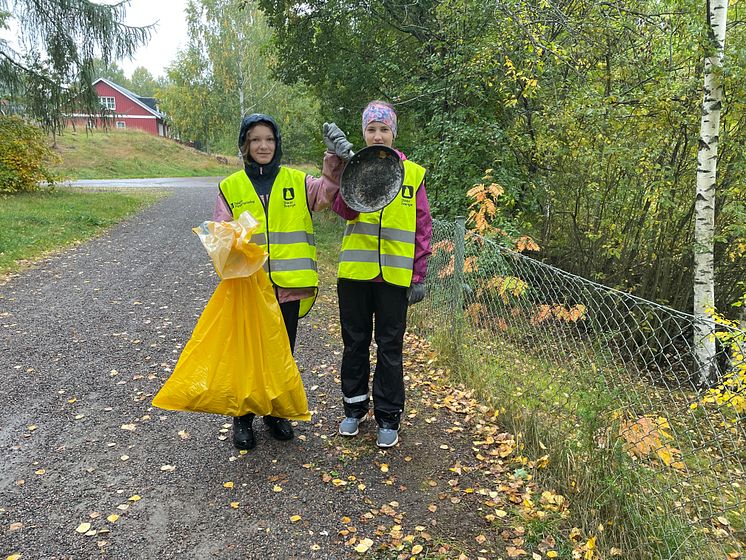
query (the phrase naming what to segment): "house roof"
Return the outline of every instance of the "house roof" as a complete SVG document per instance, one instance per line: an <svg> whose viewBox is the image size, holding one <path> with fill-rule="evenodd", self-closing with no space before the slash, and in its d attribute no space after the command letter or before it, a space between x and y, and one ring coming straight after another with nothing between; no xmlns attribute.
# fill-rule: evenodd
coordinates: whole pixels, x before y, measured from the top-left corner
<svg viewBox="0 0 746 560"><path fill-rule="evenodd" d="M157 106L157 99L154 97L139 97L140 100L151 108L157 111L158 111Z"/></svg>
<svg viewBox="0 0 746 560"><path fill-rule="evenodd" d="M123 94L155 116L162 119L164 118L164 114L158 111L156 108L155 98L149 97L141 97L127 89L105 78L99 78L93 82L93 86L100 82L103 82Z"/></svg>

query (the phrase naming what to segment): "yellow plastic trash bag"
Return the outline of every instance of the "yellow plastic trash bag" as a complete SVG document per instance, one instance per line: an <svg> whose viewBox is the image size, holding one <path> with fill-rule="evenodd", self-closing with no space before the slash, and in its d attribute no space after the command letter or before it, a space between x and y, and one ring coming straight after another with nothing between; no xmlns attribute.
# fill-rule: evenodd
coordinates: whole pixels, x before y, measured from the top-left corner
<svg viewBox="0 0 746 560"><path fill-rule="evenodd" d="M208 253L219 276L223 279L246 277L250 276L262 267L267 257L266 252L258 245L251 242L251 236L259 224L247 210L241 214L237 220L225 222L205 221L200 226L193 228L193 232L197 234Z"/></svg>
<svg viewBox="0 0 746 560"><path fill-rule="evenodd" d="M208 303L178 361L172 374L153 400L153 405L164 409L212 413L230 416L239 416L250 413L300 420L310 420L306 396L299 371L293 358L281 313L271 285L264 271L260 270L251 277L221 281Z"/></svg>
<svg viewBox="0 0 746 560"><path fill-rule="evenodd" d="M262 268L267 254L249 239L258 224L248 212L244 212L235 222L205 222L195 230L208 252L219 275L223 278L205 308L171 375L153 400L153 404L163 409L213 413L231 416L240 416L249 413L301 420L310 420L306 396L299 371L293 357L279 305L270 282Z"/></svg>

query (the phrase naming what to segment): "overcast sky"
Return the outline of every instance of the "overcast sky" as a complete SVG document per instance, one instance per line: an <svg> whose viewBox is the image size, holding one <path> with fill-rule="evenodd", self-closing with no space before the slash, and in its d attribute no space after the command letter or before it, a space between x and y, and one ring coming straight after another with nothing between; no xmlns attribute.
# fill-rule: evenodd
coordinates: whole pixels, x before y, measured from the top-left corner
<svg viewBox="0 0 746 560"><path fill-rule="evenodd" d="M138 49L133 60L124 60L117 62L127 77L131 76L133 70L141 65L149 70L154 77L165 75L165 69L174 59L177 51L186 45L187 33L184 9L188 0L132 0L126 10L126 17L125 22L130 25L141 26L159 22L150 40L145 46Z"/></svg>
<svg viewBox="0 0 746 560"><path fill-rule="evenodd" d="M135 26L142 26L158 22L149 42L137 50L133 59L116 61L119 67L123 69L126 76L131 77L132 71L139 66L143 66L149 70L154 77L165 76L165 68L174 60L177 50L185 47L187 40L187 29L184 11L188 0L132 0L126 10L125 23ZM0 28L0 38L5 39L15 49L19 48L16 42L18 31L15 19L11 19L7 29ZM120 0L98 0L102 3L115 3Z"/></svg>

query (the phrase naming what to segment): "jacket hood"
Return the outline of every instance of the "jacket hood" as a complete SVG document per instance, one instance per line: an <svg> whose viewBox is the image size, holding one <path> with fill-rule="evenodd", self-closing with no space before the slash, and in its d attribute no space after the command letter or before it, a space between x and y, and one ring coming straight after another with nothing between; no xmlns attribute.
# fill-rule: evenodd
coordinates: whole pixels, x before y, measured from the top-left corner
<svg viewBox="0 0 746 560"><path fill-rule="evenodd" d="M280 131L278 126L274 119L267 114L254 113L243 118L240 129L238 140L239 151L243 145L250 128L256 124L260 123L268 125L273 131L276 142L275 154L271 162L261 166L247 154L244 158L245 167L247 174L251 175L260 174L264 175L269 173L276 172L282 155L282 144Z"/></svg>

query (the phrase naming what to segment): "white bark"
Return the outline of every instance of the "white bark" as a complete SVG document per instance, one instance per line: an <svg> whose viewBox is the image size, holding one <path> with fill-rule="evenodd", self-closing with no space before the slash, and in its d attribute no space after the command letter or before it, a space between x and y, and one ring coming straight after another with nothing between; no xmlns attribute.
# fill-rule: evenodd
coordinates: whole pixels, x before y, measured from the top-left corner
<svg viewBox="0 0 746 560"><path fill-rule="evenodd" d="M712 322L708 320L707 310L714 307L714 266L713 249L718 139L722 98L722 69L726 31L728 0L708 0L708 18L710 26L710 44L704 60L704 90L698 160L695 211L694 271L694 314L699 320L695 323L694 342L698 371L697 378L699 386L704 386L716 379L715 358L715 345Z"/></svg>

